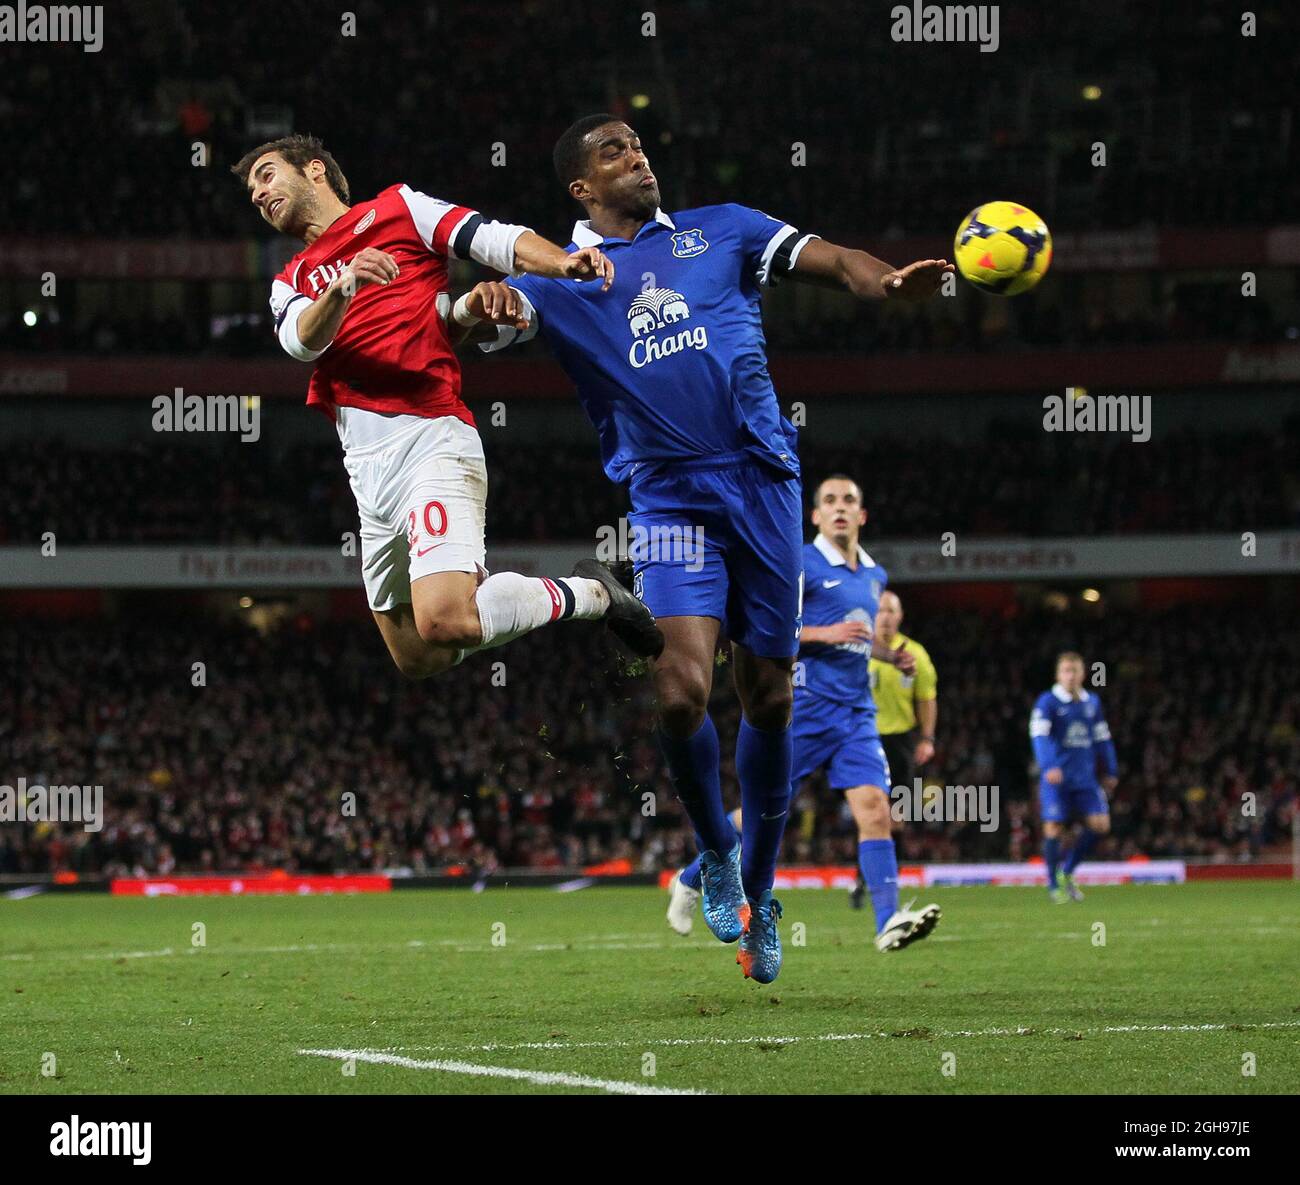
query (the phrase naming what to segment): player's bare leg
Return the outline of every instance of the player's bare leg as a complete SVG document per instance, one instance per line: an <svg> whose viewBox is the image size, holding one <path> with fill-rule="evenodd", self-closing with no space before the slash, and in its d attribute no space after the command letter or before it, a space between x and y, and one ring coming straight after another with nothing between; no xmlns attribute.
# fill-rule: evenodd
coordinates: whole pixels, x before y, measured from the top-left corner
<svg viewBox="0 0 1300 1185"><path fill-rule="evenodd" d="M374 610L373 614L382 637L399 671L409 679L420 680L435 676L456 664L460 650L430 644L422 638L416 625L414 610L411 604L400 604L389 610Z"/></svg>
<svg viewBox="0 0 1300 1185"><path fill-rule="evenodd" d="M399 670L413 679L427 678L457 665L468 652L497 647L551 622L562 620L600 620L610 613L611 591L601 580L582 577L540 578L507 572L484 577L476 573L449 571L428 574L411 581L411 604L374 612L380 631ZM651 631L654 620L642 609Z"/></svg>
<svg viewBox="0 0 1300 1185"><path fill-rule="evenodd" d="M755 655L739 644L733 644L734 680L745 718L753 727L769 731L780 731L790 725L793 703L793 689L792 684L793 658L768 658Z"/></svg>
<svg viewBox="0 0 1300 1185"><path fill-rule="evenodd" d="M707 708L712 687L714 663L720 624L716 617L672 616L657 620L665 640L663 653L651 663L659 716L659 740L677 794L693 826L700 855L699 864L705 921L714 935L724 942L736 942L750 916L741 881L740 848L723 806L720 780L718 735Z"/></svg>
<svg viewBox="0 0 1300 1185"><path fill-rule="evenodd" d="M845 791L845 797L858 831L859 842L892 839L889 805L889 799L883 788L872 785L852 787Z"/></svg>
<svg viewBox="0 0 1300 1185"><path fill-rule="evenodd" d="M476 573L441 572L418 578L411 585L412 602L374 613L381 634L399 670L409 678L419 680L439 674L457 664L465 651L481 643L483 632L476 604L476 592L480 579Z"/></svg>
<svg viewBox="0 0 1300 1185"><path fill-rule="evenodd" d="M672 737L686 738L697 732L705 720L713 682L714 660L721 625L716 618L678 616L657 619L665 640L664 652L652 664L652 676L662 731Z"/></svg>

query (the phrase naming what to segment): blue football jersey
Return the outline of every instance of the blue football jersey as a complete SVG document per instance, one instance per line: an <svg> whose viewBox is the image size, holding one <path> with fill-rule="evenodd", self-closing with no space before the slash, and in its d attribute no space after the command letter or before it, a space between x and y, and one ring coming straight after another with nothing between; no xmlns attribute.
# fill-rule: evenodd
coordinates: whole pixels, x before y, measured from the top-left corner
<svg viewBox="0 0 1300 1185"><path fill-rule="evenodd" d="M499 327L497 340L482 347L490 352L540 332L576 386L579 399L598 432L604 470L613 481L628 481L639 466L746 454L786 474L798 475L795 428L781 413L768 371L760 305L760 288L790 270L809 236L752 208L731 204L681 211L670 217L659 210L630 241L603 238L579 221L569 250L598 245L615 264L616 278L611 290L602 292L598 283L524 275L508 282L526 298L527 330Z"/></svg>
<svg viewBox="0 0 1300 1185"><path fill-rule="evenodd" d="M837 549L821 534L804 548L804 579L803 626L825 626L848 620L865 622L874 632L875 616L888 579L887 572L859 547L857 568L852 570ZM870 689L869 664L871 645L869 641L831 645L813 642L800 649L795 696L814 696L840 704L867 709L874 717L875 705Z"/></svg>
<svg viewBox="0 0 1300 1185"><path fill-rule="evenodd" d="M1114 746L1099 697L1081 688L1078 699L1072 697L1057 683L1052 689L1039 696L1031 713L1030 736L1040 772L1059 767L1063 774L1062 786L1067 789L1087 789L1097 786L1097 757L1101 756L1103 768L1109 776L1117 774L1117 760Z"/></svg>

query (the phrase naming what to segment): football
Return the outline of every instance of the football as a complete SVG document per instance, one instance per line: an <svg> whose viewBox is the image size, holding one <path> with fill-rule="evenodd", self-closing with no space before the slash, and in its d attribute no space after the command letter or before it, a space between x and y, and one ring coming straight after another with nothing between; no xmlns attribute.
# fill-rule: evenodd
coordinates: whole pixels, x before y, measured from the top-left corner
<svg viewBox="0 0 1300 1185"><path fill-rule="evenodd" d="M1051 235L1044 221L1028 207L1009 201L993 201L975 208L961 222L954 240L954 260L959 271L967 280L985 292L1003 296L1012 296L1028 291L1036 285L1049 268L1052 252Z"/></svg>

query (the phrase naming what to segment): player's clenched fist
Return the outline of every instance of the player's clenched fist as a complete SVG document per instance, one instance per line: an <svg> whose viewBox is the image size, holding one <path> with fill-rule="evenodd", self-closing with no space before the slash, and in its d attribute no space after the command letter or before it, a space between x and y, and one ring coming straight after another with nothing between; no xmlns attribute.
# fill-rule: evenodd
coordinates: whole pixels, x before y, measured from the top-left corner
<svg viewBox="0 0 1300 1185"><path fill-rule="evenodd" d="M602 291L608 290L613 283L615 271L613 262L596 247L588 247L572 253L566 259L563 267L564 275L568 278L579 280L602 279Z"/></svg>
<svg viewBox="0 0 1300 1185"><path fill-rule="evenodd" d="M357 289L367 284L386 285L400 273L395 258L386 252L373 248L364 248L355 256L343 270L336 282L350 295Z"/></svg>
<svg viewBox="0 0 1300 1185"><path fill-rule="evenodd" d="M522 306L518 292L503 281L485 281L478 284L464 296L464 305L467 313L478 321L511 326L522 331L528 327L528 322L523 315Z"/></svg>

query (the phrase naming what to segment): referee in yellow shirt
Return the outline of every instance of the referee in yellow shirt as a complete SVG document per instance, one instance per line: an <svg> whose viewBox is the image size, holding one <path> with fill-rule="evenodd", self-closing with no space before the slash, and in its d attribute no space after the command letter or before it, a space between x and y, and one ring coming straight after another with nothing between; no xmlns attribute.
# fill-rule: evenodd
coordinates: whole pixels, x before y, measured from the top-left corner
<svg viewBox="0 0 1300 1185"><path fill-rule="evenodd" d="M903 614L900 598L894 592L886 591L881 596L875 622L875 638L892 650L905 646L916 662L914 675L905 675L895 666L873 659L869 663L871 688L877 711L877 724L888 762L892 784L911 787L915 768L924 765L933 757L937 714L937 673L928 653L921 644L899 632ZM915 733L919 722L919 736Z"/></svg>

